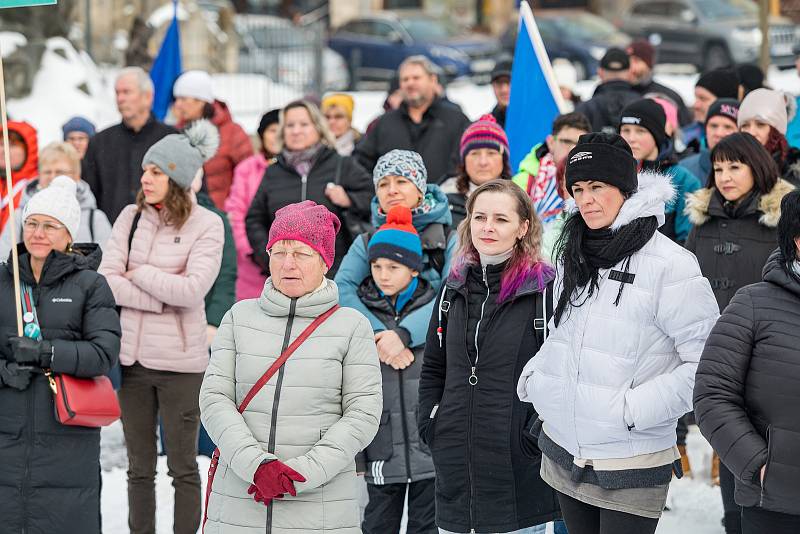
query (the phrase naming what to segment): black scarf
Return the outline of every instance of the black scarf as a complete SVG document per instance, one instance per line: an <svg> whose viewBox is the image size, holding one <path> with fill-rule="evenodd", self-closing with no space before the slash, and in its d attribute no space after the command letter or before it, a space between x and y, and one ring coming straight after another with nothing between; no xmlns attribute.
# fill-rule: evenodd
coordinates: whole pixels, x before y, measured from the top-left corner
<svg viewBox="0 0 800 534"><path fill-rule="evenodd" d="M639 250L652 238L658 226L656 218L653 216L634 220L617 231L613 232L609 229L603 229L595 230L587 228L582 238L581 249L584 258L590 269L596 272L602 268L610 268Z"/></svg>

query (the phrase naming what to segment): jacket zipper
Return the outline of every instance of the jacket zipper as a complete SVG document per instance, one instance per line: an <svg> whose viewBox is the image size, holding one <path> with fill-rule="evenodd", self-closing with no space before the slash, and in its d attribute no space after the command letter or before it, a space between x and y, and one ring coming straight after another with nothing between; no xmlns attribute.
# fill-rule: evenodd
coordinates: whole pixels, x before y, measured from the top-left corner
<svg viewBox="0 0 800 534"><path fill-rule="evenodd" d="M486 287L486 296L481 306L481 312L476 327L474 339L474 343L476 352L476 358L474 364L470 361L471 369L471 374L468 380L471 386L475 386L478 380L476 373L479 357L479 348L478 343L480 326L484 315L485 305L490 297L490 290L487 279L486 270L486 266L482 266L482 275L483 281ZM467 353L468 361L469 357Z"/></svg>
<svg viewBox="0 0 800 534"><path fill-rule="evenodd" d="M30 487L30 472L31 450L34 445L35 407L35 384L33 380L26 392L28 397L27 408L27 429L26 427L27 440L25 458L25 468L22 489L22 501L23 507L22 516L23 520L21 534L26 534L28 531L28 495Z"/></svg>
<svg viewBox="0 0 800 534"><path fill-rule="evenodd" d="M301 176L301 201L305 201L307 196L307 180L308 176L309 175L305 174Z"/></svg>
<svg viewBox="0 0 800 534"><path fill-rule="evenodd" d="M279 368L273 401L272 416L268 444L268 453L274 454L276 441L276 431L277 417L283 377L284 377L285 364ZM281 354L286 351L290 341L293 321L295 313L297 299L292 297L281 352ZM266 534L272 533L273 499L267 507Z"/></svg>
<svg viewBox="0 0 800 534"><path fill-rule="evenodd" d="M406 408L404 392L404 381L403 379L404 373L402 369L397 369L398 375L399 395L401 414L401 421L404 440L404 449L406 469L407 481L411 483L410 453L409 446L409 437L408 426L406 416ZM395 316L395 325L398 325L399 316Z"/></svg>

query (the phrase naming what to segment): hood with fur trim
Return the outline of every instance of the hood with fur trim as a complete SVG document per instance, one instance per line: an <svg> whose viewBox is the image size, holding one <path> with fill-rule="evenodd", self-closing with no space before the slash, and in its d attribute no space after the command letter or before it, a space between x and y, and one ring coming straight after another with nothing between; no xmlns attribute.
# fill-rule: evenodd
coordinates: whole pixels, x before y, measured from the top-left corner
<svg viewBox="0 0 800 534"><path fill-rule="evenodd" d="M782 198L796 188L787 181L780 178L770 192L759 197L757 210L761 213L759 223L767 227L776 228L780 217L780 206ZM695 226L703 225L710 219L709 208L715 188L702 188L686 196L686 206L684 212Z"/></svg>
<svg viewBox="0 0 800 534"><path fill-rule="evenodd" d="M675 197L675 190L668 175L652 171L643 171L638 174L638 188L624 203L610 229L615 232L638 218L655 216L659 227L665 223L665 213L666 205Z"/></svg>

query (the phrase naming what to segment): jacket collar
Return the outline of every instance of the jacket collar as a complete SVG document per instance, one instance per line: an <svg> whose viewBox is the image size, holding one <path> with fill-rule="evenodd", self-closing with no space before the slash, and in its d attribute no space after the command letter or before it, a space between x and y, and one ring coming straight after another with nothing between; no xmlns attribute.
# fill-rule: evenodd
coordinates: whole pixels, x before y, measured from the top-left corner
<svg viewBox="0 0 800 534"><path fill-rule="evenodd" d="M667 175L649 171L643 171L638 174L638 188L623 204L616 218L610 228L613 232L618 230L636 219L655 216L660 227L665 221L665 212L666 204L672 200L675 195L675 191L670 179Z"/></svg>
<svg viewBox="0 0 800 534"><path fill-rule="evenodd" d="M792 276L784 269L784 265L781 260L782 256L780 249L776 249L770 256L766 263L762 273L763 281L774 284L779 286L799 297L800 297L800 273L796 276Z"/></svg>
<svg viewBox="0 0 800 534"><path fill-rule="evenodd" d="M84 270L91 270L96 271L100 264L102 252L98 245L91 243L73 244L73 248L77 253L69 254L52 251L46 259L38 284L44 286L52 285L73 272ZM30 261L30 256L25 247L24 243L18 243L17 248L20 267L19 271L21 280L32 285L36 284L32 271ZM13 273L12 256L10 252L6 266L8 272Z"/></svg>
<svg viewBox="0 0 800 534"><path fill-rule="evenodd" d="M323 285L314 291L296 299L286 296L275 288L270 277L266 282L259 300L260 308L268 315L274 317L287 317L290 312L292 301L295 301L294 315L299 317L316 318L339 302L338 287L334 281L326 278Z"/></svg>
<svg viewBox="0 0 800 534"><path fill-rule="evenodd" d="M780 204L783 197L794 189L793 185L780 178L771 191L765 195L760 196L757 203L757 208L752 212L760 212L759 223L767 227L776 228L780 217ZM714 200L715 187L701 189L687 195L685 213L694 226L704 225L711 217L711 205Z"/></svg>
<svg viewBox="0 0 800 534"><path fill-rule="evenodd" d="M372 277L367 277L361 284L358 289L358 294L359 298L368 308L377 309L387 314L398 315L405 315L423 306L435 297L435 291L429 282L418 275L416 286L412 289L411 287L407 288L406 303L400 310L396 310L385 296L383 295Z"/></svg>
<svg viewBox="0 0 800 534"><path fill-rule="evenodd" d="M433 223L448 225L452 225L452 216L450 212L448 198L438 185L432 184L427 184L426 189L426 196L431 196L435 201L435 205L426 213L413 214L412 223L419 234L429 225ZM387 216L381 212L379 202L376 194L371 201L372 221L373 225L378 228L386 222Z"/></svg>

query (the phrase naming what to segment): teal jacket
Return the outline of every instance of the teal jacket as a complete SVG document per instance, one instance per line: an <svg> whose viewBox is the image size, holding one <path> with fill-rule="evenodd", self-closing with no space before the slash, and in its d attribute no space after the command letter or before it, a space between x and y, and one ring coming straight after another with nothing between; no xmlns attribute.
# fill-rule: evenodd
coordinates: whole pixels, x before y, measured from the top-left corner
<svg viewBox="0 0 800 534"><path fill-rule="evenodd" d="M367 252L363 239L359 236L355 239L341 263L334 280L338 284L340 305L353 308L366 316L375 332L383 331L387 327L363 304L358 295L358 287L371 273ZM410 338L403 339L403 332L398 333L409 348L424 345L435 302L432 301L405 316L399 323L399 327L407 332ZM431 224L437 223L450 227L452 221L447 197L437 185L428 184L426 196L431 196L436 202L428 213L414 214L412 222L418 233L422 234L423 230ZM457 236L451 232L445 249L445 264L440 274L431 263L428 254L423 251L423 268L419 275L429 282L437 293L450 268L450 261L454 254L457 246ZM372 199L372 223L377 228L386 222L386 216L380 212L377 197Z"/></svg>
<svg viewBox="0 0 800 534"><path fill-rule="evenodd" d="M220 271L212 287L205 297L205 307L207 323L212 326L219 327L223 317L236 301L235 296L235 286L237 274L237 254L233 237L232 228L226 214L215 206L206 193L200 192L197 196L197 201L199 205L213 212L222 218L224 227L224 240L222 260Z"/></svg>

